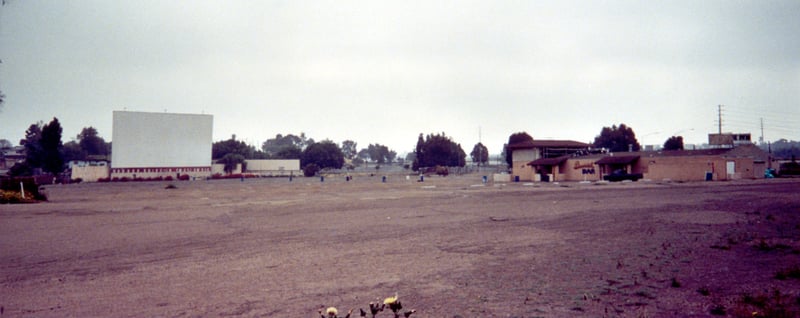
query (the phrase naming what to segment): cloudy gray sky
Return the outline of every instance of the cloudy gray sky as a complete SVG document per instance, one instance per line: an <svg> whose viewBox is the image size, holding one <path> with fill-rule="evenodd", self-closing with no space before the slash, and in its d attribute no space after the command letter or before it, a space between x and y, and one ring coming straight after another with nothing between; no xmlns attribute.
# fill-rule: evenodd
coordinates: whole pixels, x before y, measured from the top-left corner
<svg viewBox="0 0 800 318"><path fill-rule="evenodd" d="M537 139L567 139L590 142L603 126L624 123L633 128L643 144L660 144L672 134L683 135L687 143L705 143L707 133L717 131L717 105L723 104L723 131L752 132L755 140L761 135L759 119L763 118L766 140L800 139L800 1L246 1L104 1L8 0L0 9L0 89L7 97L0 116L0 136L17 144L29 124L58 117L64 128L64 142L71 140L83 127L94 126L106 140L111 140L112 110L214 114L214 141L236 136L256 146L278 133L305 133L314 139L355 140L360 147L379 142L401 153L412 150L419 133L445 132L469 152L480 136L492 153L499 153L510 134L524 130Z"/></svg>

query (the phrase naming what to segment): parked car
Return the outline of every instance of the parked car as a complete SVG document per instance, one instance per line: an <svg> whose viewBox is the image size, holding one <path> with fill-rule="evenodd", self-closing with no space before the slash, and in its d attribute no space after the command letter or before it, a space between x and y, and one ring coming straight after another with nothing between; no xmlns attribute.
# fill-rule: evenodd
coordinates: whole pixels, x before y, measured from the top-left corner
<svg viewBox="0 0 800 318"><path fill-rule="evenodd" d="M643 178L643 174L639 173L627 173L627 171L620 169L614 171L609 175L604 176L604 180L613 182L627 180L636 181Z"/></svg>

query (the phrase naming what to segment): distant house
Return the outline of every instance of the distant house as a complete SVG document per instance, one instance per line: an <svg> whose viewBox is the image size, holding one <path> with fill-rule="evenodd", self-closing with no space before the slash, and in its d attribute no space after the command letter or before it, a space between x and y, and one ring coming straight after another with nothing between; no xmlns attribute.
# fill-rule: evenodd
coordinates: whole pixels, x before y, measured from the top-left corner
<svg viewBox="0 0 800 318"><path fill-rule="evenodd" d="M26 157L25 152L25 148L22 146L16 146L16 147L0 149L0 175L5 175L11 167L18 163L24 162Z"/></svg>
<svg viewBox="0 0 800 318"><path fill-rule="evenodd" d="M591 146L590 144L568 140L533 140L509 145L506 151L511 151L512 157L512 176L513 180L522 181L540 181L541 174L537 174L533 167L527 164L538 159L551 159L582 154L587 152Z"/></svg>

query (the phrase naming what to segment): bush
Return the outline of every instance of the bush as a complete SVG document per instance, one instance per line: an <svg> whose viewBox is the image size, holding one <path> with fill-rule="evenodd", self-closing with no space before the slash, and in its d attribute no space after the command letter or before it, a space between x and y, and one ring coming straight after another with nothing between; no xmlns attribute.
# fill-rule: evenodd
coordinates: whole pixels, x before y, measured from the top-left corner
<svg viewBox="0 0 800 318"><path fill-rule="evenodd" d="M27 196L23 199L20 192L0 190L0 204L17 203L33 203L37 201L31 198Z"/></svg>
<svg viewBox="0 0 800 318"><path fill-rule="evenodd" d="M304 176L308 177L312 177L316 175L320 170L319 166L313 163L309 163L311 164L308 164L303 168Z"/></svg>
<svg viewBox="0 0 800 318"><path fill-rule="evenodd" d="M26 199L31 199L35 201L46 201L47 199L46 195L40 192L38 184L34 177L16 177L14 178L4 178L0 179L0 190L8 192L14 192L20 195L21 199L20 187L20 183L24 189Z"/></svg>
<svg viewBox="0 0 800 318"><path fill-rule="evenodd" d="M178 180L182 181L186 181L190 180L190 176L186 174L183 174L178 176Z"/></svg>
<svg viewBox="0 0 800 318"><path fill-rule="evenodd" d="M798 163L794 161L791 162L780 164L780 175L784 176L793 175L800 175L800 163Z"/></svg>

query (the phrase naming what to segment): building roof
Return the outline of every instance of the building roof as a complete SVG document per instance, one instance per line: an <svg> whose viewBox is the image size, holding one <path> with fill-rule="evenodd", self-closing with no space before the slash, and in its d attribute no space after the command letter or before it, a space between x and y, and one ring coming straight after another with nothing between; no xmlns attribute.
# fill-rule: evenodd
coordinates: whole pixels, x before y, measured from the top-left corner
<svg viewBox="0 0 800 318"><path fill-rule="evenodd" d="M571 156L560 156L562 157L550 158L541 158L530 162L526 165L533 166L552 166L559 165L565 162Z"/></svg>
<svg viewBox="0 0 800 318"><path fill-rule="evenodd" d="M609 156L602 158L594 163L598 164L628 164L639 159L641 157L637 155L629 155L627 156Z"/></svg>
<svg viewBox="0 0 800 318"><path fill-rule="evenodd" d="M546 148L588 148L592 145L576 141L568 140L534 140L532 141L526 141L509 145L508 148L512 150L519 149Z"/></svg>

